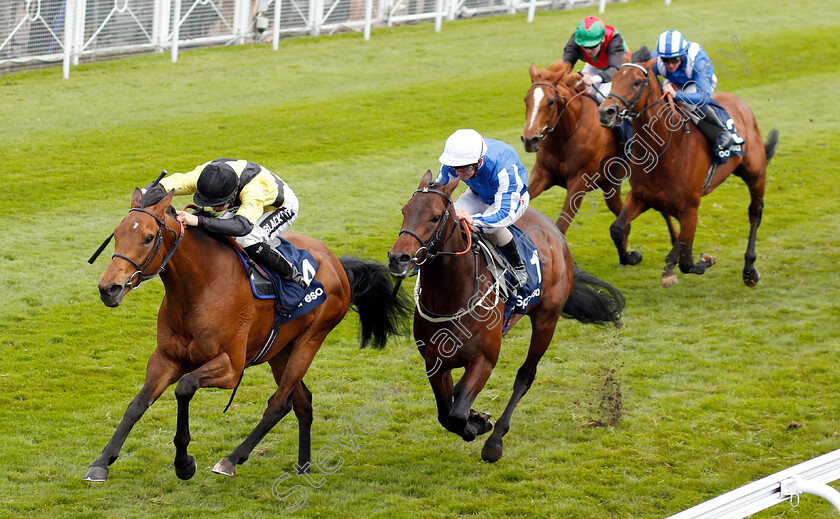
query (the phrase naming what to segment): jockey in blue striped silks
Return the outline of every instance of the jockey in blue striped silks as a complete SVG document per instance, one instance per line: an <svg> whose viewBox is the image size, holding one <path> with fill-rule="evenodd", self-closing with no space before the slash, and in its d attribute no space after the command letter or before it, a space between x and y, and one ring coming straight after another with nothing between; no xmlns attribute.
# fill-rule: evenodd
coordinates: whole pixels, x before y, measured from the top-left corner
<svg viewBox="0 0 840 519"><path fill-rule="evenodd" d="M489 241L501 249L511 266L518 285L523 286L528 282L528 276L509 227L523 215L529 203L527 172L513 147L501 141L484 138L474 129L461 129L453 133L447 140L442 154L439 159L442 165L435 182L445 184L456 179L462 179L469 188L455 201L456 217L467 222L485 235Z"/></svg>
<svg viewBox="0 0 840 519"><path fill-rule="evenodd" d="M672 95L676 101L682 102L687 109L698 114L702 120L698 125L704 130L703 126L712 126L714 130L713 148L719 134L722 138L720 149L728 149L733 140L732 134L709 104L717 84L714 66L705 50L696 42L687 41L679 31L671 30L662 33L657 40L656 48L650 55L657 60L653 70L666 80L662 83L663 91Z"/></svg>

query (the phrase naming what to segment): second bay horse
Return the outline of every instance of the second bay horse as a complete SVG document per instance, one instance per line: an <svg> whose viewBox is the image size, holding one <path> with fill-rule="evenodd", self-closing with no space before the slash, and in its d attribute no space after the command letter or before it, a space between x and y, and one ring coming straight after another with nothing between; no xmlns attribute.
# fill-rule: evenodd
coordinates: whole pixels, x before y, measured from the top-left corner
<svg viewBox="0 0 840 519"><path fill-rule="evenodd" d="M399 236L388 254L390 271L397 278L405 278L415 266L419 266L419 285L415 292L414 336L420 352L425 359L426 373L435 396L439 423L468 442L493 429L489 415L472 409L473 403L487 381L498 359L503 335L504 300L496 296L500 281L494 282L486 261L471 244L472 235L461 231L451 198L458 181L443 185L432 182L431 172L427 171L414 194L403 208L403 224ZM549 346L561 314L585 323L618 323L624 300L620 292L609 284L575 267L564 238L552 221L535 209L528 209L516 224L534 240L536 249L523 259L537 266L542 285L539 293L527 307L532 329L531 341L525 361L517 373L511 398L482 450L482 460L496 462L503 454L503 438L508 431L515 407L534 381L538 363ZM451 369L465 368L462 378L453 386ZM508 324L512 327L523 315L515 313Z"/></svg>

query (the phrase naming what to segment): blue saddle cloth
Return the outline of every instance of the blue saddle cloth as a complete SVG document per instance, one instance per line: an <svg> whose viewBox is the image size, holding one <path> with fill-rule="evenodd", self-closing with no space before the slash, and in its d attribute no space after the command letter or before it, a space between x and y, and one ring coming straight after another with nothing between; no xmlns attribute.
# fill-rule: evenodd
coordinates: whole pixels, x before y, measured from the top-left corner
<svg viewBox="0 0 840 519"><path fill-rule="evenodd" d="M525 286L519 288L505 303L505 324L513 313L526 314L529 306L540 301L542 280L542 261L537 248L530 236L516 226L510 226L509 228L513 234L521 257L528 273L529 279ZM505 276L508 287L515 286L515 282L509 269ZM501 256L505 257L503 253L497 248Z"/></svg>
<svg viewBox="0 0 840 519"><path fill-rule="evenodd" d="M259 299L279 299L279 305L275 302L275 308L281 308L280 312L275 310L275 326L278 320L282 324L289 321L314 309L327 299L323 285L313 278L318 271L318 265L312 254L305 250L298 249L285 239L279 238L280 243L276 248L301 272L305 279L310 279L310 286L305 289L294 283L285 281L273 270L263 265L263 270L268 274L271 284L261 283L263 277L261 273L251 270L249 276L249 280L254 296ZM249 266L242 252L236 249L247 271Z"/></svg>
<svg viewBox="0 0 840 519"><path fill-rule="evenodd" d="M715 111L718 117L733 135L732 145L727 150L722 150L720 147L722 139L719 135L712 150L712 159L714 164L721 165L727 162L730 157L737 156L743 156L744 153L742 145L744 141L737 132L733 121L726 110L716 101L713 100L708 103Z"/></svg>

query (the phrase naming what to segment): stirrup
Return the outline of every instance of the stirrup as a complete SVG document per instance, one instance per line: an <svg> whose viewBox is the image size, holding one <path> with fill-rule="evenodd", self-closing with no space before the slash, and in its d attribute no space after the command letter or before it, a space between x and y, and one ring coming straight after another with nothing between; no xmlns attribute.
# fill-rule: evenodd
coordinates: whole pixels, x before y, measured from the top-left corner
<svg viewBox="0 0 840 519"><path fill-rule="evenodd" d="M509 269L512 275L513 280L516 284L516 288L521 288L525 286L529 280L528 274L523 264L523 266L518 269L511 267Z"/></svg>

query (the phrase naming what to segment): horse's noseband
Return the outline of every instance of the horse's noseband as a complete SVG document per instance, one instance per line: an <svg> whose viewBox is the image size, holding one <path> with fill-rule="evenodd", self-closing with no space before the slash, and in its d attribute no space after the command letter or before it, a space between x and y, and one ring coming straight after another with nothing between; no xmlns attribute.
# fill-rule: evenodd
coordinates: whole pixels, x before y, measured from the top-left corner
<svg viewBox="0 0 840 519"><path fill-rule="evenodd" d="M169 231L174 235L176 235L175 231L167 226L164 220L160 218L155 214L144 208L135 207L131 208L129 212L137 211L147 214L155 219L159 226L154 245L146 259L140 264L127 256L116 252L112 255L112 259L119 258L128 262L136 269L124 286L131 285L132 289L137 288L144 282L157 276L164 268L182 241L184 234L184 225L180 222L180 229L178 233L175 242L169 252L164 256L158 269L153 274L146 274L146 270L151 264L162 245L163 228Z"/></svg>
<svg viewBox="0 0 840 519"><path fill-rule="evenodd" d="M447 207L443 214L431 239L426 243L418 234L411 230L405 228L401 229L398 236L404 234L408 234L414 237L421 245L414 254L412 260L417 266L421 265L431 258L439 254L445 254L445 252L434 252L432 249L440 239L446 223L450 217L453 202L447 194L439 190L433 189L425 186L424 188L416 190L414 194L421 193L434 193L444 197L447 201ZM421 252L425 252L422 261L419 261L419 256ZM450 235L454 232L454 228Z"/></svg>
<svg viewBox="0 0 840 519"><path fill-rule="evenodd" d="M648 109L662 101L661 99L647 105L643 108L635 112L632 111L635 106L638 102L643 94L650 88L650 75L648 70L644 67L634 63L624 63L622 67L628 66L640 69L644 74L644 85L629 102L622 97L612 92L606 97L616 99L624 105L624 109L618 112L617 117L619 121L636 118Z"/></svg>

